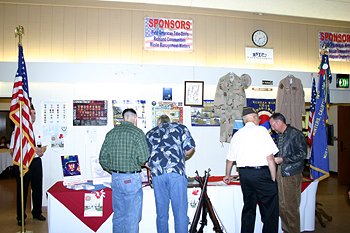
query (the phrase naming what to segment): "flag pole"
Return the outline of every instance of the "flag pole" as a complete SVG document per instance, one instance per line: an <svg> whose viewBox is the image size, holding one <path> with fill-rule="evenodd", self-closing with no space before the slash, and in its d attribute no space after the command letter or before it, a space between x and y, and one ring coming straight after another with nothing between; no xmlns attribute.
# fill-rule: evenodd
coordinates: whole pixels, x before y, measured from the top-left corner
<svg viewBox="0 0 350 233"><path fill-rule="evenodd" d="M33 231L26 231L25 227L24 226L25 221L24 216L24 199L23 180L24 175L23 170L23 149L22 138L23 134L22 130L22 107L23 103L21 102L19 107L20 107L19 111L20 127L20 173L21 196L21 220L22 218L21 225L21 231L16 233L33 233ZM18 25L15 30L15 37L17 37L17 35L19 39L18 44L19 45L23 44L22 43L22 37L24 33L24 29L23 26L19 25Z"/></svg>

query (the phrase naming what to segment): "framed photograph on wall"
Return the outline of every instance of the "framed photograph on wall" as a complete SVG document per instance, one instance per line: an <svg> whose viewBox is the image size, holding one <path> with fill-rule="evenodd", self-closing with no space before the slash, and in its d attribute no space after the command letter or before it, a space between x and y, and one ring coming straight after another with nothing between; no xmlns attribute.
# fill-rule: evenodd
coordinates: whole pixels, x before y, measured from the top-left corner
<svg viewBox="0 0 350 233"><path fill-rule="evenodd" d="M202 81L185 81L184 96L184 105L187 106L203 106L204 92L204 82Z"/></svg>

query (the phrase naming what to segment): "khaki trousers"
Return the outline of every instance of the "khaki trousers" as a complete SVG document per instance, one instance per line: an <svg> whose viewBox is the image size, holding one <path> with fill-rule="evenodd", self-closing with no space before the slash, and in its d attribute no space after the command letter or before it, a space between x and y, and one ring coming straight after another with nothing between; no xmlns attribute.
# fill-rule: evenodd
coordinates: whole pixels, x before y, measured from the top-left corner
<svg viewBox="0 0 350 233"><path fill-rule="evenodd" d="M284 233L300 233L300 214L299 209L301 197L301 193L302 175L301 173L293 176L287 177L282 177L281 172L281 166L278 166L277 174L277 178L279 201L279 212L282 222L282 229Z"/></svg>

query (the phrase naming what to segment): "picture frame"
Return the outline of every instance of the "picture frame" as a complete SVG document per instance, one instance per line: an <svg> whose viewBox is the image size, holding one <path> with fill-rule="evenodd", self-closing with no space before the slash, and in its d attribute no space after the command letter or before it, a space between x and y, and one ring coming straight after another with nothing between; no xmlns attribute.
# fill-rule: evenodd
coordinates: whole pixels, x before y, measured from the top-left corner
<svg viewBox="0 0 350 233"><path fill-rule="evenodd" d="M204 103L204 81L185 81L184 86L184 105L187 106L191 106L202 107Z"/></svg>

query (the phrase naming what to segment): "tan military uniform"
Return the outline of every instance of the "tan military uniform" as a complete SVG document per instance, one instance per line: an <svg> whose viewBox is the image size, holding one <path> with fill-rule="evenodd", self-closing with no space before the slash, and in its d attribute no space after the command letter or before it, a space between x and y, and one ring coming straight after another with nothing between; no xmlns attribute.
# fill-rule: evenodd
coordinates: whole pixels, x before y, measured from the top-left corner
<svg viewBox="0 0 350 233"><path fill-rule="evenodd" d="M238 76L231 72L224 76L219 79L216 90L214 102L214 106L215 114L220 117L220 142L225 142L229 143L232 137L233 127L235 119L242 119L242 110L245 105L246 107L246 100L245 89L249 87L251 83L251 77L247 74L243 74L242 76Z"/></svg>
<svg viewBox="0 0 350 233"><path fill-rule="evenodd" d="M301 80L297 78L292 75L288 75L288 76L280 81L277 93L276 104L276 112L280 112L284 115L286 119L286 123L302 131L302 114L305 113L305 103L303 86Z"/></svg>

